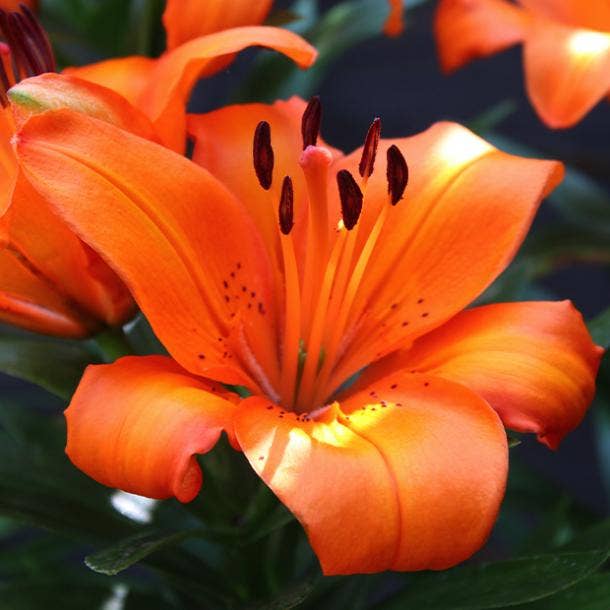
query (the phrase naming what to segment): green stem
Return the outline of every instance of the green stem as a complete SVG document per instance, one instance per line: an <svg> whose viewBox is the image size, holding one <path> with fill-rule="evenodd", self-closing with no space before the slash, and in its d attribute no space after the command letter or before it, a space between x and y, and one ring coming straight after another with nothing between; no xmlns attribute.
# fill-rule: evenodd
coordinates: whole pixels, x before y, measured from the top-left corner
<svg viewBox="0 0 610 610"><path fill-rule="evenodd" d="M97 346L100 351L105 362L113 362L123 356L135 354L134 351L129 343L128 339L121 327L116 328L111 328L97 335L94 340Z"/></svg>

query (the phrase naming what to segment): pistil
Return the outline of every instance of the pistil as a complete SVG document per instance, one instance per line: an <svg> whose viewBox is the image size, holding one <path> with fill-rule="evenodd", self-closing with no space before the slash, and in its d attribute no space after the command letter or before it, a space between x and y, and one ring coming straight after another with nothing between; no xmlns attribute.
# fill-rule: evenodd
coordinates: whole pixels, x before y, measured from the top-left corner
<svg viewBox="0 0 610 610"><path fill-rule="evenodd" d="M303 285L301 301L303 306L302 329L302 337L308 337L311 331L311 324L315 300L314 292L323 280L324 266L329 254L329 241L330 225L328 211L327 189L328 183L328 170L332 162L332 155L326 148L310 145L303 152L299 161L305 177L309 204L306 248L303 275Z"/></svg>

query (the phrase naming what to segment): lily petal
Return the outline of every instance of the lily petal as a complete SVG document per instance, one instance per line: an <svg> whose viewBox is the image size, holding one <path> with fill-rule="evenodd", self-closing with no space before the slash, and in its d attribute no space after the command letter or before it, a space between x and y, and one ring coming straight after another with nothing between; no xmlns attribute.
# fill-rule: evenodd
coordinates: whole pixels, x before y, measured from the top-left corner
<svg viewBox="0 0 610 610"><path fill-rule="evenodd" d="M163 21L167 36L167 49L171 50L188 41L201 36L228 29L241 26L256 25L263 23L273 4L273 0L233 0L229 3L224 0L207 0L203 2L199 0L168 0L163 16Z"/></svg>
<svg viewBox="0 0 610 610"><path fill-rule="evenodd" d="M20 4L24 4L30 7L35 9L37 6L39 0L0 0L0 8L7 11L15 11L19 10Z"/></svg>
<svg viewBox="0 0 610 610"><path fill-rule="evenodd" d="M36 332L65 337L81 338L88 335L97 328L96 324L91 325L69 306L61 296L32 270L20 257L3 245L0 249L0 321Z"/></svg>
<svg viewBox="0 0 610 610"><path fill-rule="evenodd" d="M535 432L541 442L555 449L565 435L578 426L594 396L596 376L603 350L595 346L580 315L569 301L495 304L464 311L438 329L418 340L411 350L393 358L397 369L408 367L424 373L440 376L465 385L487 400L498 413L507 427L522 432Z"/></svg>
<svg viewBox="0 0 610 610"><path fill-rule="evenodd" d="M259 398L247 399L235 415L235 428L238 441L254 469L302 523L325 574L344 574L399 570L444 569L468 558L483 544L493 524L504 492L507 469L506 435L497 415L471 391L445 380L416 380L407 373L393 376L349 397L341 407L335 405L307 418L287 413Z"/></svg>
<svg viewBox="0 0 610 610"><path fill-rule="evenodd" d="M577 29L545 19L535 19L532 23L530 32L524 46L524 60L527 90L532 103L545 123L554 128L564 128L572 126L582 119L593 107L607 95L610 89L610 33L584 29Z"/></svg>
<svg viewBox="0 0 610 610"><path fill-rule="evenodd" d="M17 117L17 125L22 124L30 115L54 109L69 108L95 118L105 121L139 136L153 141L157 139L155 131L150 121L142 112L127 102L123 96L113 90L77 77L66 74L45 73L41 75L23 80L9 90L8 95L13 105L13 109Z"/></svg>
<svg viewBox="0 0 610 610"><path fill-rule="evenodd" d="M14 133L14 121L11 110L8 108L0 108L0 217L4 214L10 205L17 178L18 170L17 161L11 145L11 139Z"/></svg>
<svg viewBox="0 0 610 610"><path fill-rule="evenodd" d="M390 12L384 26L384 33L388 36L394 37L400 35L404 29L404 25L403 14L404 10L403 5L403 0L388 0L390 7Z"/></svg>
<svg viewBox="0 0 610 610"><path fill-rule="evenodd" d="M440 0L435 16L435 34L441 66L445 72L452 72L475 58L487 56L512 46L522 41L525 35L529 14L518 6L503 0Z"/></svg>
<svg viewBox="0 0 610 610"><path fill-rule="evenodd" d="M0 288L5 294L4 298L14 305L5 309L6 321L40 332L65 336L84 336L100 330L104 324L112 326L124 323L134 312L135 306L126 287L89 247L84 244L48 207L43 199L21 176L17 184L11 207L0 223L3 244ZM14 319L16 309L21 312L21 319Z"/></svg>
<svg viewBox="0 0 610 610"><path fill-rule="evenodd" d="M268 263L254 225L239 202L206 171L171 151L103 122L69 110L59 110L32 117L18 135L16 147L24 171L34 186L56 211L81 238L104 257L126 282L160 339L180 364L194 373L221 379L225 382L251 384L239 365L234 362L232 344L234 328L247 335L250 330L273 340L274 302L270 295Z"/></svg>
<svg viewBox="0 0 610 610"><path fill-rule="evenodd" d="M184 151L186 118L185 107L192 88L199 79L213 74L224 65L226 58L251 46L260 46L281 52L303 68L309 67L315 59L318 52L302 38L286 29L253 26L230 29L194 39L164 54L156 61L135 57L108 61L71 71L78 76L117 90L151 119L165 145L179 152Z"/></svg>
<svg viewBox="0 0 610 610"><path fill-rule="evenodd" d="M563 175L562 165L556 162L528 159L503 153L458 124L438 123L423 133L406 139L380 142L378 158L383 158L389 145L398 145L409 165L411 178L403 200L389 210L388 218L366 272L352 313L352 327L358 327L358 340L351 343L337 374L338 385L367 364L396 349L400 349L456 314L477 297L504 269L513 257L525 236L542 198L557 185ZM374 223L381 205L388 205L385 172L378 169L370 179L365 198L361 233L367 235L366 227ZM337 165L355 168L362 152L357 151ZM395 278L402 278L399 287Z"/></svg>
<svg viewBox="0 0 610 610"><path fill-rule="evenodd" d="M128 492L159 499L175 496L180 501L189 502L198 494L202 483L202 473L193 455L210 451L218 440L223 430L231 431L231 418L235 407L219 386L190 376L169 358L157 356L123 358L110 365L88 366L66 413L68 436L66 452L73 463L96 481Z"/></svg>
<svg viewBox="0 0 610 610"><path fill-rule="evenodd" d="M577 0L519 0L519 3L532 12L542 14L551 19L562 22L567 25L569 25L597 30L610 30L610 4L602 0L591 0L584 2Z"/></svg>
<svg viewBox="0 0 610 610"><path fill-rule="evenodd" d="M78 67L69 67L64 70L63 74L77 77L110 89L120 94L133 105L142 109L138 104L149 82L152 78L158 60L140 56L125 57L107 60Z"/></svg>

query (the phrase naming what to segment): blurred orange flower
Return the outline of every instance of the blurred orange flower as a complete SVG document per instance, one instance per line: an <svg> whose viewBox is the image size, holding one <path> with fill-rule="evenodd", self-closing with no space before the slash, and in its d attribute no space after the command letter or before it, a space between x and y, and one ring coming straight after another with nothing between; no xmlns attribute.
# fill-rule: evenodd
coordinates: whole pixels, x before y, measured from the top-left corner
<svg viewBox="0 0 610 610"><path fill-rule="evenodd" d="M38 0L0 0L0 9L8 11L15 11L19 10L21 5L24 5L32 9L36 9L38 5Z"/></svg>
<svg viewBox="0 0 610 610"><path fill-rule="evenodd" d="M42 333L67 337L84 337L100 331L105 327L120 325L135 313L135 304L126 287L116 274L51 211L40 196L23 177L11 146L11 140L18 125L34 108L24 109L10 103L7 90L23 77L41 72L53 72L55 64L48 40L32 14L25 8L20 12L0 15L0 29L11 46L1 43L0 86L0 279L0 321ZM146 137L152 134L136 111L130 112L128 105L119 95L90 84L48 73L25 81L12 92L26 105L35 98L27 96L38 88L44 87L50 107L61 98L68 100L78 99L92 113L130 129Z"/></svg>
<svg viewBox="0 0 610 610"><path fill-rule="evenodd" d="M610 3L604 0L519 0L515 3L505 0L441 0L436 13L436 36L442 68L447 72L451 72L474 58L490 55L519 43L523 43L523 56L527 93L540 118L551 128L566 128L578 123L594 106L610 93Z"/></svg>
<svg viewBox="0 0 610 610"><path fill-rule="evenodd" d="M267 2L229 2L181 0L177 3L169 0L163 20L167 28L168 48L159 59L137 56L109 60L77 68L68 68L65 72L107 87L123 95L126 99L150 118L163 144L178 152L184 152L186 143L186 105L192 89L198 80L212 75L224 68L237 52L252 46L262 46L281 52L303 68L311 67L317 55L315 49L299 36L285 29L261 26L232 27L236 25L256 23L264 19Z"/></svg>
<svg viewBox="0 0 610 610"><path fill-rule="evenodd" d="M256 25L263 23L272 8L273 0L233 0L229 3L224 0L167 0L163 20L167 34L167 48L170 50L196 37L239 26ZM385 25L384 30L387 35L396 36L402 32L403 26L402 18L403 10L403 0L388 0L390 12Z"/></svg>
<svg viewBox="0 0 610 610"><path fill-rule="evenodd" d="M384 28L384 32L389 36L397 36L401 34L404 28L403 14L404 10L403 4L403 0L389 0L390 9L390 13L386 21Z"/></svg>
<svg viewBox="0 0 610 610"><path fill-rule="evenodd" d="M193 454L210 451L224 429L234 447L243 451L254 469L302 523L326 574L446 568L470 557L487 539L504 493L507 470L507 440L504 427L535 434L552 448L580 422L594 394L594 381L602 350L593 344L581 317L568 302L507 303L464 310L510 262L528 229L541 199L562 179L562 165L504 154L459 125L444 122L406 139L380 140L380 121L373 122L363 147L347 157L318 140L321 108L317 99L307 104L296 98L286 102L232 106L188 120L195 143L194 162L112 125L66 109L31 117L16 137L16 151L29 180L69 225L119 272L172 357L127 357L110 365L89 367L68 409L68 456L78 467L103 484L150 497L191 501L201 488L202 476ZM245 385L253 395L243 400L220 383Z"/></svg>
<svg viewBox="0 0 610 610"><path fill-rule="evenodd" d="M0 15L0 28L8 44L0 43L0 101L2 105L0 118L0 320L37 332L68 337L83 337L100 331L106 326L120 325L135 314L135 304L124 284L96 254L68 229L24 179L10 144L16 128L32 114L59 107L68 107L111 123L147 139L162 142L177 149L184 146L184 109L190 89L202 72L209 68L216 57L260 41L269 46L275 46L305 66L315 59L315 50L298 36L277 28L251 28L199 39L188 48L182 47L158 61L135 57L111 62L113 67L143 63L151 69L137 75L138 83L149 74L156 81L143 88L151 105L144 107L156 121L155 125L120 94L105 87L70 74L54 75L55 62L48 38L30 11L25 8L18 12ZM71 72L83 76L100 65ZM112 73L112 78L120 78L119 73ZM126 86L137 87L130 81Z"/></svg>

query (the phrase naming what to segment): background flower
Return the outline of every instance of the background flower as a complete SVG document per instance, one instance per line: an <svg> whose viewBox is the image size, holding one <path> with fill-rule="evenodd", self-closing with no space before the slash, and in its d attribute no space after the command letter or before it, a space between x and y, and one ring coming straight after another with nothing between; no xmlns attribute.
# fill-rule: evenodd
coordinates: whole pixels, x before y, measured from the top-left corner
<svg viewBox="0 0 610 610"><path fill-rule="evenodd" d="M524 44L524 68L528 94L541 119L551 128L565 128L576 124L596 104L609 94L610 86L610 7L602 0L583 2L576 0L525 0L514 3L503 0L441 0L437 11L436 34L442 68L449 73L473 58L489 55L518 43Z"/></svg>

